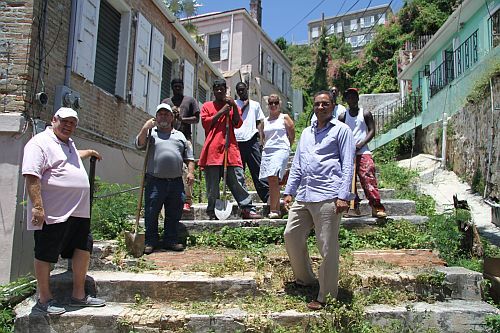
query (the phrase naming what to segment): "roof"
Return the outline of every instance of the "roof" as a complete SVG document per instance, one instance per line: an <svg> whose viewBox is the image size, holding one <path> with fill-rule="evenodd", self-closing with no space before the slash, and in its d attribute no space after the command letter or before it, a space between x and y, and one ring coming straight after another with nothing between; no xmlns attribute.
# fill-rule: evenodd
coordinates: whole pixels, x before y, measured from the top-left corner
<svg viewBox="0 0 500 333"><path fill-rule="evenodd" d="M427 43L417 54L413 60L405 68L398 76L399 79L407 80L411 80L416 73L441 49L443 45L457 33L457 28L463 23L468 21L477 11L480 8L484 5L484 2L475 0L463 0L462 4L454 11L440 28Z"/></svg>
<svg viewBox="0 0 500 333"><path fill-rule="evenodd" d="M325 20L329 20L337 18L339 18L356 14L361 14L365 12L381 9L385 9L389 7L389 3L371 7L353 11L340 15L325 17ZM323 20L321 19L317 19L308 22L308 25L310 25L317 22L321 22Z"/></svg>
<svg viewBox="0 0 500 333"><path fill-rule="evenodd" d="M193 23L197 21L203 21L212 19L216 17L223 17L236 14L240 14L247 18L257 29L259 29L263 37L268 40L268 41L278 54L281 54L283 58L289 65L291 67L292 65L289 59L267 34L258 24L251 16L245 8L239 8L235 9L221 12L216 12L203 14L182 19L181 21L190 21Z"/></svg>
<svg viewBox="0 0 500 333"><path fill-rule="evenodd" d="M175 15L173 15L162 0L153 0L153 2L160 10L168 20L174 27L184 38L194 50L203 60L206 65L212 70L214 74L220 78L224 78L222 74L217 67L215 67L211 61L205 53L186 30Z"/></svg>

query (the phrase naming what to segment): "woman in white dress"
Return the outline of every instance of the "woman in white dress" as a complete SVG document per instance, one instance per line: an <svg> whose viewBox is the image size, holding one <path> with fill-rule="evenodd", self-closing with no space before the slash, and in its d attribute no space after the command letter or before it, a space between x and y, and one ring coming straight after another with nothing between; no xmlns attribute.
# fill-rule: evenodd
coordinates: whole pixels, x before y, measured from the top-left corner
<svg viewBox="0 0 500 333"><path fill-rule="evenodd" d="M275 219L281 218L280 203L280 182L285 175L287 165L291 146L295 140L294 124L289 115L281 113L281 102L278 94L271 94L268 99L269 116L265 119L262 127L264 142L259 178L268 180L269 186L269 200L270 212L268 218Z"/></svg>

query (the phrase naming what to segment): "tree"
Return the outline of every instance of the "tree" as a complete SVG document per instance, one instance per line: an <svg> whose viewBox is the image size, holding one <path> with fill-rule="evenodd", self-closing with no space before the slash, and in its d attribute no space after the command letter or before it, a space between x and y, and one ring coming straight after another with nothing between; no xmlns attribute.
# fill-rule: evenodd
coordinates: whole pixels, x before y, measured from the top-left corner
<svg viewBox="0 0 500 333"><path fill-rule="evenodd" d="M164 2L171 12L178 18L184 17L188 19L183 25L186 30L196 42L198 44L203 48L204 42L202 37L198 35L198 29L194 24L189 21L189 17L197 15L197 9L200 5L198 4L197 0L164 0Z"/></svg>
<svg viewBox="0 0 500 333"><path fill-rule="evenodd" d="M286 39L283 37L279 37L279 38L275 40L275 44L281 49L279 50L285 51L288 47L288 45Z"/></svg>
<svg viewBox="0 0 500 333"><path fill-rule="evenodd" d="M323 25L321 28L321 33L318 41L318 45L316 57L315 68L313 76L313 80L311 83L311 87L314 92L317 91L328 89L327 74L328 60L329 56L328 43L326 30Z"/></svg>

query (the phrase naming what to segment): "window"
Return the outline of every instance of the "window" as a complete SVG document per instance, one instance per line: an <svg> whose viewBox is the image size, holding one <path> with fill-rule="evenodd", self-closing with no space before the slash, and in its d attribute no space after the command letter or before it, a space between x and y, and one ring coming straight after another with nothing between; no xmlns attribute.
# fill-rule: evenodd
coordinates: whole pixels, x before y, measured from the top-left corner
<svg viewBox="0 0 500 333"><path fill-rule="evenodd" d="M343 31L342 22L338 22L337 25L337 33L341 33Z"/></svg>
<svg viewBox="0 0 500 333"><path fill-rule="evenodd" d="M259 46L259 73L262 74L263 74L264 64L264 52L260 43Z"/></svg>
<svg viewBox="0 0 500 333"><path fill-rule="evenodd" d="M350 29L353 31L357 30L357 21L358 20L354 19L350 21Z"/></svg>
<svg viewBox="0 0 500 333"><path fill-rule="evenodd" d="M368 22L370 22L370 26L374 26L375 24L375 18L373 15L369 17L370 21Z"/></svg>
<svg viewBox="0 0 500 333"><path fill-rule="evenodd" d="M77 2L77 18L75 26L75 32L73 58L73 71L99 87L115 95L125 98L126 94L127 62L129 55L129 41L131 22L131 10L122 0L85 0Z"/></svg>
<svg viewBox="0 0 500 333"><path fill-rule="evenodd" d="M311 38L315 38L319 37L319 27L313 27L311 31Z"/></svg>
<svg viewBox="0 0 500 333"><path fill-rule="evenodd" d="M360 28L364 28L365 26L365 20L362 16L360 19Z"/></svg>
<svg viewBox="0 0 500 333"><path fill-rule="evenodd" d="M379 18L378 23L381 25L385 24L385 19L386 17L384 12L383 14L381 14Z"/></svg>
<svg viewBox="0 0 500 333"><path fill-rule="evenodd" d="M352 36L350 42L352 46L352 47L356 48L354 47L358 47L358 36Z"/></svg>
<svg viewBox="0 0 500 333"><path fill-rule="evenodd" d="M198 102L203 104L204 103L208 100L207 95L207 93L208 89L203 85L201 81L200 81L198 85Z"/></svg>
<svg viewBox="0 0 500 333"><path fill-rule="evenodd" d="M328 25L327 34L330 35L334 34L335 32L335 28L333 24L329 24L331 25Z"/></svg>
<svg viewBox="0 0 500 333"><path fill-rule="evenodd" d="M277 77L277 66L276 62L273 61L272 66L272 81L270 81L274 84L276 84L277 80L276 81Z"/></svg>
<svg viewBox="0 0 500 333"><path fill-rule="evenodd" d="M213 61L220 61L221 59L220 55L221 53L221 33L217 33L219 34L215 34L209 35L208 40L208 55L210 60Z"/></svg>
<svg viewBox="0 0 500 333"><path fill-rule="evenodd" d="M145 17L139 13L137 23L136 41L133 72L132 89L132 104L152 115L156 114L155 109L160 100L163 69L164 53L164 37L157 28L147 21Z"/></svg>
<svg viewBox="0 0 500 333"><path fill-rule="evenodd" d="M162 76L161 87L161 91L160 100L162 100L166 98L171 96L171 92L170 90L171 86L170 83L172 79L172 61L165 56L163 56Z"/></svg>

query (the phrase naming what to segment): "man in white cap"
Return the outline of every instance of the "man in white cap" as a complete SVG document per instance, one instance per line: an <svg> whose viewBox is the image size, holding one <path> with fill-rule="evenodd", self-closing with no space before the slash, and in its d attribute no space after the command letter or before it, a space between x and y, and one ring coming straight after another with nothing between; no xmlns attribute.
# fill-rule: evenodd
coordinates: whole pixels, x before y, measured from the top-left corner
<svg viewBox="0 0 500 333"><path fill-rule="evenodd" d="M145 193L145 254L150 254L157 248L162 247L167 250L184 251L184 245L179 242L178 235L178 229L183 210L184 183L182 178L184 162L188 165L187 183L191 186L194 182L194 159L192 147L182 132L173 128L174 116L170 104L162 103L156 108L156 118L152 118L146 121L136 138L136 145L139 150L146 150L147 140L150 140L147 161ZM160 244L158 234L158 217L163 206L165 212L163 244Z"/></svg>
<svg viewBox="0 0 500 333"><path fill-rule="evenodd" d="M25 146L22 168L22 173L25 178L29 198L28 203L27 226L28 230L34 230L35 246L35 255L34 266L39 296L35 309L51 315L59 315L66 311L54 298L50 289L49 282L51 263L57 263L60 254L63 258L72 258L73 284L71 306L90 306L97 307L105 305L105 301L85 294L84 286L93 244L92 236L90 232L90 186L87 174L81 160L93 156L101 160L100 154L94 150L77 150L71 136L78 125L78 114L74 109L62 107L53 115L51 127L33 137Z"/></svg>

